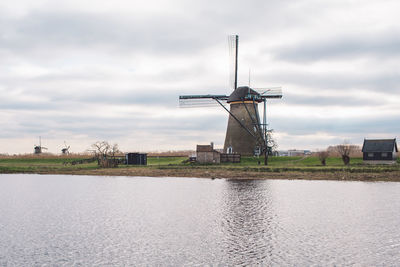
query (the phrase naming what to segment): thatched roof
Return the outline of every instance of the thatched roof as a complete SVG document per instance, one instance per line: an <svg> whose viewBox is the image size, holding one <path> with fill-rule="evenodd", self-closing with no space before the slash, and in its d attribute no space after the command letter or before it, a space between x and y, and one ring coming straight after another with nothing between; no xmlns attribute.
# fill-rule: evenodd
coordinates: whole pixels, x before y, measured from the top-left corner
<svg viewBox="0 0 400 267"><path fill-rule="evenodd" d="M233 92L229 97L227 101L228 103L237 101L241 101L249 99L248 96L251 95L259 96L259 93L247 86L242 86L244 87L239 87L235 90Z"/></svg>

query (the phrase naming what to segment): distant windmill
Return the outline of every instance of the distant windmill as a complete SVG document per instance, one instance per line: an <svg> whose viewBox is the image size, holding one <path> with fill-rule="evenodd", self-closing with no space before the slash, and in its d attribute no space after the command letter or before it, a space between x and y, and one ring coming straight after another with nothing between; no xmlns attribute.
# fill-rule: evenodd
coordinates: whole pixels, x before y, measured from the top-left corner
<svg viewBox="0 0 400 267"><path fill-rule="evenodd" d="M35 145L34 148L34 154L40 154L44 151L41 150L47 150L47 148L42 146L41 143L41 138L39 135L39 145Z"/></svg>
<svg viewBox="0 0 400 267"><path fill-rule="evenodd" d="M69 154L69 150L70 146L67 146L66 142L64 140L64 148L61 150L63 155L64 153L65 155Z"/></svg>
<svg viewBox="0 0 400 267"><path fill-rule="evenodd" d="M230 95L183 95L179 96L180 103L180 107L194 107L215 105L217 103L225 109L229 113L229 117L224 146L224 153L238 153L244 155L254 155L265 154L265 165L267 165L268 157L268 142L267 138L268 134L266 115L266 103L268 98L282 98L282 87L262 88L251 88L248 86L237 87L238 57L238 35L234 35L229 37L232 59L232 64L234 68L231 78L231 82L233 91ZM258 110L258 103L263 102L264 106L263 119L261 124L261 122ZM229 110L224 106L227 102L230 106Z"/></svg>

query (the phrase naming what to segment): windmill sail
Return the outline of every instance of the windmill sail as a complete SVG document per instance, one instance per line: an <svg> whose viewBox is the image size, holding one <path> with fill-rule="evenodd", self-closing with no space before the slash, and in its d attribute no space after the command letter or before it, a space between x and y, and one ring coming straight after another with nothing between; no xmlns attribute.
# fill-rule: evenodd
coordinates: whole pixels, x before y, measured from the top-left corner
<svg viewBox="0 0 400 267"><path fill-rule="evenodd" d="M219 106L222 104L226 104L226 100L228 99L228 96L224 95L182 95L180 96L179 97L179 107L184 108L208 107L212 107Z"/></svg>
<svg viewBox="0 0 400 267"><path fill-rule="evenodd" d="M261 98L282 98L282 87L268 87L264 88L251 88L254 90L258 93L260 94Z"/></svg>
<svg viewBox="0 0 400 267"><path fill-rule="evenodd" d="M228 37L229 53L229 81L230 81L229 85L232 90L235 90L237 87L237 81L238 61L238 35L231 35Z"/></svg>

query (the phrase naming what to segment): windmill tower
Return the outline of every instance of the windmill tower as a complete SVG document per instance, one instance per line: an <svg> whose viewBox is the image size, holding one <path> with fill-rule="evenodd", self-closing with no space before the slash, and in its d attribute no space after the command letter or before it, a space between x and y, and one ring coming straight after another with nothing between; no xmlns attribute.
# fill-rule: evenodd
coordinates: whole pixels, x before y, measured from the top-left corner
<svg viewBox="0 0 400 267"><path fill-rule="evenodd" d="M35 145L34 148L34 154L40 154L44 151L42 150L47 150L47 148L42 146L41 143L41 138L39 135L39 145Z"/></svg>
<svg viewBox="0 0 400 267"><path fill-rule="evenodd" d="M268 153L268 149L266 113L266 105L267 99L276 98L282 98L282 91L280 87L252 89L248 86L237 87L238 57L238 35L234 35L229 37L232 59L233 71L231 76L231 80L233 92L229 96L225 95L182 95L179 97L180 101L180 107L188 107L209 106L217 104L221 106L229 113L229 117L224 145L224 153L237 153L243 155L256 155L265 154L265 164L267 164ZM263 117L263 121L261 122L258 109L258 104L262 102L264 104ZM229 109L225 107L225 103L229 104Z"/></svg>
<svg viewBox="0 0 400 267"><path fill-rule="evenodd" d="M69 154L69 150L70 146L67 146L66 142L64 140L64 148L62 148L61 152L63 153L61 154L68 155Z"/></svg>

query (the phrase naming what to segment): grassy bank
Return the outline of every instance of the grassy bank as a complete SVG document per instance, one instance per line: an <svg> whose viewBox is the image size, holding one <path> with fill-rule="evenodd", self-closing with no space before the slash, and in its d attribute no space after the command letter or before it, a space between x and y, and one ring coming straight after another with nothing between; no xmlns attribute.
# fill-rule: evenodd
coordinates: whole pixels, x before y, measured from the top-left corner
<svg viewBox="0 0 400 267"><path fill-rule="evenodd" d="M186 157L148 157L148 166L132 166L121 165L117 168L107 169L102 169L98 167L96 162L73 165L67 163L86 158L88 156L77 156L56 156L6 157L0 158L0 173L28 173L51 174L111 175L144 176L166 176L189 177L224 178L245 179L295 179L338 180L360 180L383 181L400 181L400 164L392 165L364 165L361 158L352 158L350 166L344 166L340 158L331 157L327 159L327 165L322 167L317 157L270 157L268 166L262 165L263 158L246 157L242 158L242 162L237 164L229 163L217 165L204 165L185 163Z"/></svg>

